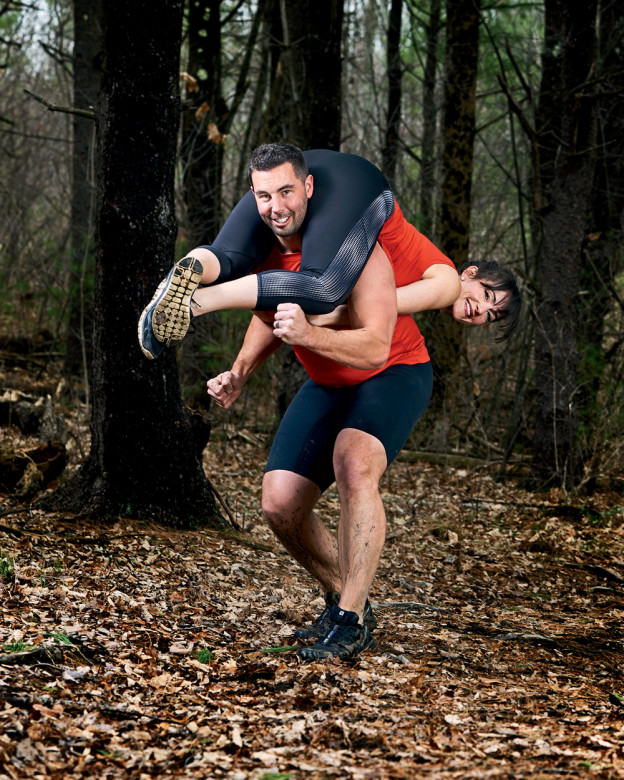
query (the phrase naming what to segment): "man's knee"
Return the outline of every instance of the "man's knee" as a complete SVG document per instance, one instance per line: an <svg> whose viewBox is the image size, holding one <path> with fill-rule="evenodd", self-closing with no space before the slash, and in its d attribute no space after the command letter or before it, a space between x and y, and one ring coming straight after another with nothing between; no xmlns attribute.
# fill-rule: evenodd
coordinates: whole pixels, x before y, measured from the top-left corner
<svg viewBox="0 0 624 780"><path fill-rule="evenodd" d="M271 529L276 532L289 526L291 522L291 509L287 503L277 494L272 494L266 495L263 490L262 501L262 513L268 524Z"/></svg>
<svg viewBox="0 0 624 780"><path fill-rule="evenodd" d="M345 490L350 493L366 488L374 487L379 484L380 475L377 470L372 468L370 464L356 454L348 453L343 453L335 459L334 464L337 485L343 491Z"/></svg>
<svg viewBox="0 0 624 780"><path fill-rule="evenodd" d="M381 477L386 467L386 455L382 444L376 438L355 429L352 434L343 431L337 442L334 454L334 468L337 484L342 494L377 488Z"/></svg>
<svg viewBox="0 0 624 780"><path fill-rule="evenodd" d="M276 533L291 531L305 521L312 509L317 497L311 489L305 484L301 485L302 478L297 475L289 476L290 472L271 471L266 473L263 481L262 498L262 512L269 526Z"/></svg>

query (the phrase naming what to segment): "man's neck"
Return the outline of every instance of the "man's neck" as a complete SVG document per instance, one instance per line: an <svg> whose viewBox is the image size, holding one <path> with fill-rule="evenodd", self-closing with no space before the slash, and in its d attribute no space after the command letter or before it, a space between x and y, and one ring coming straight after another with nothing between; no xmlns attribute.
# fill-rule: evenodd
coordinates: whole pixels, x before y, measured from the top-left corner
<svg viewBox="0 0 624 780"><path fill-rule="evenodd" d="M280 249L281 253L285 254L289 254L301 252L302 243L301 234L298 232L292 235L284 237L276 236Z"/></svg>

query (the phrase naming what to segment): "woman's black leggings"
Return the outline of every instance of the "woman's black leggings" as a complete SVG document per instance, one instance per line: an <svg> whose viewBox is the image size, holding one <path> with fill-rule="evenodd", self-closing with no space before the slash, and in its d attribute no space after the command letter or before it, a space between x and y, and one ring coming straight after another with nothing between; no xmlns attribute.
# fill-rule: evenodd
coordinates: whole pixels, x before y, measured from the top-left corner
<svg viewBox="0 0 624 780"><path fill-rule="evenodd" d="M266 271L258 274L258 310L273 310L281 302L298 303L307 314L327 313L346 301L369 257L382 227L394 211L394 197L387 180L376 166L359 156L326 150L312 150L304 153L310 172L314 178L314 188L302 229L302 258L300 272L280 270ZM212 245L206 247L218 257L221 267L217 283L246 276L267 258L276 241L274 234L259 216L253 193L249 192L237 204Z"/></svg>

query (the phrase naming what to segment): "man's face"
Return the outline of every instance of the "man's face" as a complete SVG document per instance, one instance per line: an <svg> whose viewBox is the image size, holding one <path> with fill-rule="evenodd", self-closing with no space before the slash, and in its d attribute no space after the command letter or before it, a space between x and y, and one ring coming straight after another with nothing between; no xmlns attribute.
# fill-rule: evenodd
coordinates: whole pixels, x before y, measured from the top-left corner
<svg viewBox="0 0 624 780"><path fill-rule="evenodd" d="M312 194L313 188L313 180L311 174L306 178L305 183L296 177L291 163L287 162L267 171L253 171L252 176L252 190L255 196L259 213L264 222L268 225L278 238L286 238L298 232L304 220L307 210L307 203Z"/></svg>

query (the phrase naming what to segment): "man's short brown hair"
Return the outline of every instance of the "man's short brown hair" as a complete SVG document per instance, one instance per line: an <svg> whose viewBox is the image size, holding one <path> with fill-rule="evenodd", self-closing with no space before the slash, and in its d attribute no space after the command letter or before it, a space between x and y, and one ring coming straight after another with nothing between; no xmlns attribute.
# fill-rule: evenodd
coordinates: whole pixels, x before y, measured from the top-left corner
<svg viewBox="0 0 624 780"><path fill-rule="evenodd" d="M291 163L296 176L304 184L309 173L306 161L301 149L293 144L281 142L262 144L252 152L248 168L248 173L250 184L253 188L252 173L256 171L266 171L271 170L287 162Z"/></svg>

